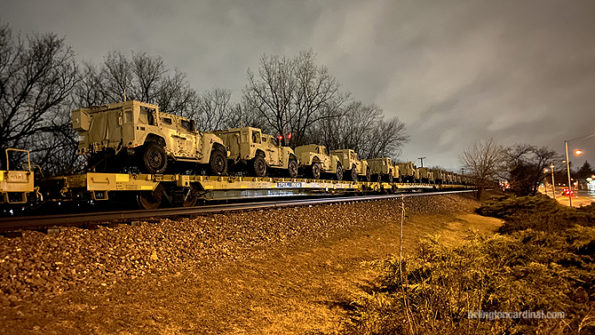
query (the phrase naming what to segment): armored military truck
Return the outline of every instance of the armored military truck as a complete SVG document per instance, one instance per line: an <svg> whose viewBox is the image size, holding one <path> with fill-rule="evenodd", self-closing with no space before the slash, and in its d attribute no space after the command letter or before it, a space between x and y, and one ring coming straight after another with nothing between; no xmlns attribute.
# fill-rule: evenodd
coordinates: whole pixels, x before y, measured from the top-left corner
<svg viewBox="0 0 595 335"><path fill-rule="evenodd" d="M332 155L336 155L339 159L345 172L347 172L348 179L353 181L357 181L359 177L366 181L371 181L371 173L366 160L359 160L357 154L354 150L348 149L332 150L331 153Z"/></svg>
<svg viewBox="0 0 595 335"><path fill-rule="evenodd" d="M286 146L282 146L281 139L262 133L261 129L248 127L230 129L213 131L213 133L221 138L228 149L230 153L229 160L234 170L241 170L248 166L249 172L253 175L259 177L263 177L267 175L267 170L270 169L278 173L287 175L291 177L297 177L298 173L298 160L292 149Z"/></svg>
<svg viewBox="0 0 595 335"><path fill-rule="evenodd" d="M89 169L98 172L117 172L125 165L135 165L145 173L160 174L168 169L168 162L207 166L210 173L218 175L226 173L227 163L227 151L221 139L215 135L196 131L194 122L182 117L167 113L161 113L156 105L131 100L122 102L79 109L72 112L73 127L79 133L79 153L89 156Z"/></svg>
<svg viewBox="0 0 595 335"><path fill-rule="evenodd" d="M446 183L450 184L454 184L454 173L449 171L446 171L445 173L446 179Z"/></svg>
<svg viewBox="0 0 595 335"><path fill-rule="evenodd" d="M419 181L419 174L413 162L400 162L395 165L399 167L399 171L400 177L402 182L406 182L411 183Z"/></svg>
<svg viewBox="0 0 595 335"><path fill-rule="evenodd" d="M300 165L300 169L309 177L316 179L320 179L323 176L330 176L334 179L339 180L343 180L343 170L342 165L339 159L336 155L330 155L325 146L314 144L306 145L295 147L295 153L298 159Z"/></svg>
<svg viewBox="0 0 595 335"><path fill-rule="evenodd" d="M431 169L430 169L426 167L421 167L417 169L418 171L419 177L419 181L423 183L433 183L434 181L433 173L432 173Z"/></svg>
<svg viewBox="0 0 595 335"><path fill-rule="evenodd" d="M367 160L371 171L371 176L372 180L376 181L383 181L391 183L395 180L399 181L399 167L393 163L391 159L387 157L381 158L373 158Z"/></svg>
<svg viewBox="0 0 595 335"><path fill-rule="evenodd" d="M445 171L437 168L433 168L435 169L431 169L431 170L433 174L435 183L438 184L442 184L447 182L446 178L446 174Z"/></svg>

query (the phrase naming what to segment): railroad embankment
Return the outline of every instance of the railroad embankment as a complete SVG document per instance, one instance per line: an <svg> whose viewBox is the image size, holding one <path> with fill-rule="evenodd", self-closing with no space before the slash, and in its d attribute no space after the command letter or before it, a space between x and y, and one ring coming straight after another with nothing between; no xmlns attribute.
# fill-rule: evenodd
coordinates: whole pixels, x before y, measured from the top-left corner
<svg viewBox="0 0 595 335"><path fill-rule="evenodd" d="M421 241L415 253L400 263L397 257L388 258L379 269L377 280L353 300L351 318L346 324L350 332L360 334L459 334L467 333L522 334L528 333L559 334L593 334L595 330L594 314L595 276L595 205L576 209L561 205L546 196L539 195L534 197L507 197L486 202L477 212L483 215L505 219L497 234L487 237L475 236L461 246L449 246L442 243L440 236L426 238Z"/></svg>
<svg viewBox="0 0 595 335"><path fill-rule="evenodd" d="M26 232L20 237L0 237L0 329L2 333L21 333L24 329L48 333L121 333L296 333L313 332L330 333L344 331L350 312L348 306L354 294L374 280L378 266L373 261L398 252L400 241L401 200L382 201L247 212L128 225L93 229L66 228L57 233ZM403 245L406 255L412 254L421 236L443 232L446 244L457 245L472 232L489 235L500 226L500 220L472 214L479 204L469 196L455 195L405 198L406 218L403 228Z"/></svg>

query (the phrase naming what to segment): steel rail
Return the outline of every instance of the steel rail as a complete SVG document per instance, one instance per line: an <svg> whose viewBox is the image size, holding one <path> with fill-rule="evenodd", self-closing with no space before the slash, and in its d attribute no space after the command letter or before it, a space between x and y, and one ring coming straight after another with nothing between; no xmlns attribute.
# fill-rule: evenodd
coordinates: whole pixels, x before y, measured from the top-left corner
<svg viewBox="0 0 595 335"><path fill-rule="evenodd" d="M418 193L406 193L386 195L374 195L333 197L270 201L224 204L189 207L164 208L153 210L130 210L66 214L32 216L12 217L0 218L0 232L70 226L82 226L90 224L103 224L140 219L167 217L189 216L251 210L319 205L394 199L403 197L432 196L473 192L475 190L457 190L453 191Z"/></svg>

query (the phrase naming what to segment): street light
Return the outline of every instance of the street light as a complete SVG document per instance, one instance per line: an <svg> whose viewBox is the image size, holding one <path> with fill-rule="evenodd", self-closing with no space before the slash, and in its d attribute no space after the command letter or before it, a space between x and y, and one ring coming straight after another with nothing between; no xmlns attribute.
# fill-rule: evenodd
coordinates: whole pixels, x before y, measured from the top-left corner
<svg viewBox="0 0 595 335"><path fill-rule="evenodd" d="M585 152L583 150L579 149L575 149L574 151L574 155L578 157L583 156L581 155Z"/></svg>

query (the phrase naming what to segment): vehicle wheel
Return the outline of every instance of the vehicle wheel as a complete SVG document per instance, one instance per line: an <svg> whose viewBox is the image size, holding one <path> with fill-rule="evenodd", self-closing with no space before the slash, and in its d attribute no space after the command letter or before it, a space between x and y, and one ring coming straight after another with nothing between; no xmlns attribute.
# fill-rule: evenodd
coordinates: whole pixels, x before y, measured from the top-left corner
<svg viewBox="0 0 595 335"><path fill-rule="evenodd" d="M353 181L357 181L357 169L355 165L356 164L354 164L351 169L350 174L350 180Z"/></svg>
<svg viewBox="0 0 595 335"><path fill-rule="evenodd" d="M221 175L226 173L227 167L227 159L226 154L222 151L217 149L213 149L211 155L209 162L209 164L210 172L214 175Z"/></svg>
<svg viewBox="0 0 595 335"><path fill-rule="evenodd" d="M335 175L335 179L338 180L342 180L343 178L343 170L341 165L339 164L337 164Z"/></svg>
<svg viewBox="0 0 595 335"><path fill-rule="evenodd" d="M160 183L153 191L142 191L137 194L137 202L140 208L148 210L151 210L159 208L161 206L163 198L163 194L164 188Z"/></svg>
<svg viewBox="0 0 595 335"><path fill-rule="evenodd" d="M369 168L367 168L366 171L365 180L368 182L372 181L371 180L371 173Z"/></svg>
<svg viewBox="0 0 595 335"><path fill-rule="evenodd" d="M294 178L296 178L298 175L298 164L296 160L294 159L290 159L288 163L288 173L289 177Z"/></svg>
<svg viewBox="0 0 595 335"><path fill-rule="evenodd" d="M314 179L320 179L321 173L321 171L320 166L318 162L315 162L311 165L310 170L310 177Z"/></svg>
<svg viewBox="0 0 595 335"><path fill-rule="evenodd" d="M167 156L164 149L161 145L157 143L152 142L145 144L142 157L143 163L143 167L146 172L152 174L160 174L164 173L167 167Z"/></svg>
<svg viewBox="0 0 595 335"><path fill-rule="evenodd" d="M263 156L258 155L253 159L252 166L253 174L257 177L262 177L266 176L266 172L267 168L266 163Z"/></svg>

